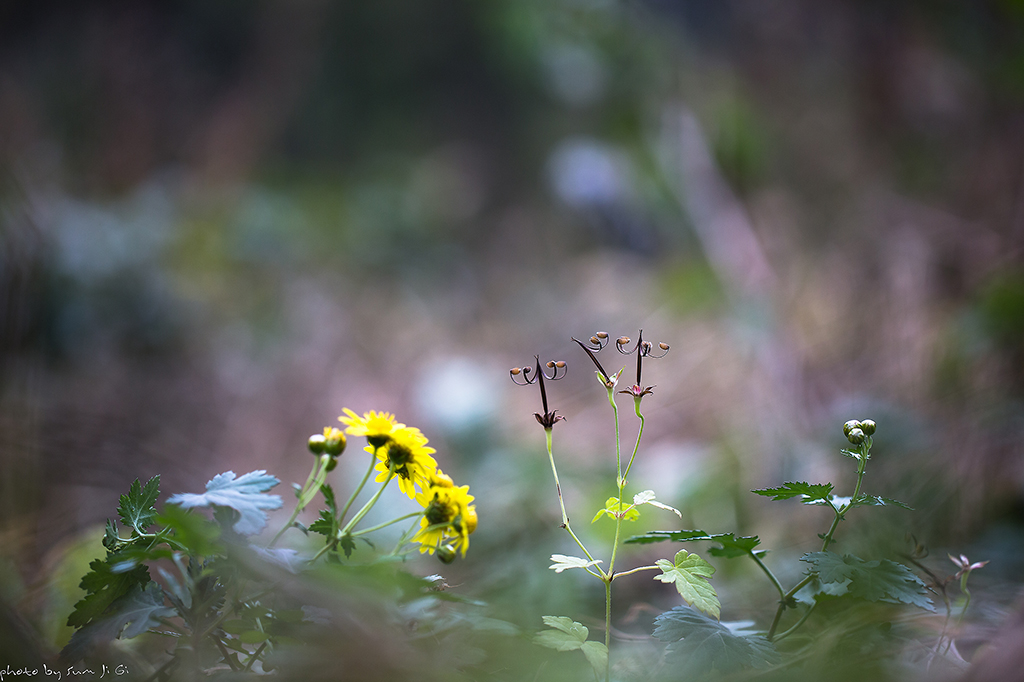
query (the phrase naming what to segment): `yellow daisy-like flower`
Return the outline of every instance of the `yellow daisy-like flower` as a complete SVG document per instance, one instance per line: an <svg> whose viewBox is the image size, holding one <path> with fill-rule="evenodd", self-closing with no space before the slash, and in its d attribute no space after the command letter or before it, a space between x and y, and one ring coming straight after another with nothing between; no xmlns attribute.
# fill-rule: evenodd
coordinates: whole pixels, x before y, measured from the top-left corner
<svg viewBox="0 0 1024 682"><path fill-rule="evenodd" d="M393 433L397 430L406 428L404 424L398 423L392 413L371 411L364 413L363 417L359 417L356 413L347 408L343 408L344 415L337 418L348 427L344 430L350 435L366 437L371 446L378 448L387 443Z"/></svg>
<svg viewBox="0 0 1024 682"><path fill-rule="evenodd" d="M432 477L436 476L437 462L431 455L436 452L434 448L427 446L428 440L417 428L403 426L392 431L384 447L374 448L372 444L365 448L366 452L375 453L378 459L375 469L379 473L375 481L380 482L386 481L392 464L401 490L412 499L417 498L416 487L417 483L423 490L429 488Z"/></svg>
<svg viewBox="0 0 1024 682"><path fill-rule="evenodd" d="M425 507L425 513L420 522L421 530L413 540L421 544L420 552L432 554L445 543L449 543L464 556L468 550L469 536L477 527L478 519L474 504L470 504L475 498L469 494L469 486L455 486L450 483L451 479L439 471L440 476L437 484L432 485L416 498Z"/></svg>

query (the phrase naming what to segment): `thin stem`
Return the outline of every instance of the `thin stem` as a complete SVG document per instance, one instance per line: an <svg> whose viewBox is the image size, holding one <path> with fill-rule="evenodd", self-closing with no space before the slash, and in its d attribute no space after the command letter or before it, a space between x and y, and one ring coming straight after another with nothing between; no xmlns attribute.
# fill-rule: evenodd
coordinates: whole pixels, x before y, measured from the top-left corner
<svg viewBox="0 0 1024 682"><path fill-rule="evenodd" d="M421 510L419 511L413 512L369 528L358 531L350 534L353 537L357 537L381 529L409 518L422 516L425 512Z"/></svg>
<svg viewBox="0 0 1024 682"><path fill-rule="evenodd" d="M606 610L605 608L605 642L606 652L610 652L611 618L611 588L612 576L609 571L608 578L604 580L605 584ZM605 681L610 682L610 659L606 668L606 676Z"/></svg>
<svg viewBox="0 0 1024 682"><path fill-rule="evenodd" d="M417 520L403 534L400 538L394 549L389 555L397 555L399 551L402 547L414 533L419 524Z"/></svg>
<svg viewBox="0 0 1024 682"><path fill-rule="evenodd" d="M607 389L608 399L614 415L615 440L617 471L617 482L622 481L621 453L619 419L618 410L614 398L614 388Z"/></svg>
<svg viewBox="0 0 1024 682"><path fill-rule="evenodd" d="M227 662L233 672L238 672L240 669L238 665L231 657L220 638L211 633L210 636L217 645L224 661Z"/></svg>
<svg viewBox="0 0 1024 682"><path fill-rule="evenodd" d="M562 517L562 527L566 529L590 561L594 561L593 557L584 545L574 533L569 523L562 496L556 467L553 455L552 446L552 430L546 427L545 431L547 451L553 474Z"/></svg>
<svg viewBox="0 0 1024 682"><path fill-rule="evenodd" d="M379 490L374 495L356 514L350 522L343 528L339 532L339 537L348 534L358 521L370 510L380 497L390 481L394 478L396 466L393 461L390 465L387 476Z"/></svg>
<svg viewBox="0 0 1024 682"><path fill-rule="evenodd" d="M309 502L306 498L311 485L321 474L326 475L326 466L330 458L329 454L317 457L304 485L300 491L298 500L295 508L286 524L281 528L268 544L267 548L272 548L284 533L287 529L291 528L300 513ZM319 484L315 488L319 490Z"/></svg>
<svg viewBox="0 0 1024 682"><path fill-rule="evenodd" d="M611 576L613 580L628 575L642 571L649 570L660 570L660 567L653 565L649 565L645 566L637 567L636 568L614 574Z"/></svg>
<svg viewBox="0 0 1024 682"><path fill-rule="evenodd" d="M377 449L375 448L374 452L371 454L370 465L362 480L351 495L340 513L338 523L343 523L349 509L365 485L373 471L376 460Z"/></svg>
<svg viewBox="0 0 1024 682"><path fill-rule="evenodd" d="M249 672L253 664L258 658L267 645L267 642L263 642L250 656L244 669L243 668L243 672Z"/></svg>
<svg viewBox="0 0 1024 682"><path fill-rule="evenodd" d="M635 399L635 412L640 421L640 425L635 445L630 459L625 472L622 477L624 484L628 476L632 465L637 453L640 441L642 437L645 421L644 415L640 411L640 399Z"/></svg>
<svg viewBox="0 0 1024 682"><path fill-rule="evenodd" d="M750 551L750 555L755 562L764 572L775 587L784 601L785 598L785 592L780 583L772 571L768 568L754 551Z"/></svg>
<svg viewBox="0 0 1024 682"><path fill-rule="evenodd" d="M797 592L813 580L815 576L813 573L808 575L782 596L779 606L767 635L767 640L772 642L782 616L786 608L788 603Z"/></svg>
<svg viewBox="0 0 1024 682"><path fill-rule="evenodd" d="M814 610L818 602L816 601L811 604L807 610L794 625L774 638L774 641L778 641L787 637L800 627L808 618Z"/></svg>

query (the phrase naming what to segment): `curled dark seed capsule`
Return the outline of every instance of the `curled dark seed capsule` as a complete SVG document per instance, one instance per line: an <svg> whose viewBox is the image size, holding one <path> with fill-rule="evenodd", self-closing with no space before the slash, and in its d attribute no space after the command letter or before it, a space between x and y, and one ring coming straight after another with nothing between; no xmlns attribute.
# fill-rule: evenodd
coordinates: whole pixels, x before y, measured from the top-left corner
<svg viewBox="0 0 1024 682"><path fill-rule="evenodd" d="M599 339L607 339L608 337L608 333L606 332L598 332L594 335Z"/></svg>
<svg viewBox="0 0 1024 682"><path fill-rule="evenodd" d="M546 367L550 368L554 368L555 366L555 362L553 361L549 361L546 363Z"/></svg>
<svg viewBox="0 0 1024 682"><path fill-rule="evenodd" d="M527 374L531 372L533 368L528 366L526 367L524 367L523 370L524 374Z"/></svg>
<svg viewBox="0 0 1024 682"><path fill-rule="evenodd" d="M651 349L652 351L653 345L650 343L652 342L644 341L641 346L642 350L645 354L650 353Z"/></svg>
<svg viewBox="0 0 1024 682"><path fill-rule="evenodd" d="M590 338L590 343L594 344L595 345L599 345L600 343L600 339L595 335L591 337Z"/></svg>
<svg viewBox="0 0 1024 682"><path fill-rule="evenodd" d="M558 361L554 363L555 367L560 368L560 369L565 367L566 363L563 361Z"/></svg>
<svg viewBox="0 0 1024 682"><path fill-rule="evenodd" d="M670 348L669 344L663 343L665 342L660 342L658 345L661 350L666 351Z"/></svg>
<svg viewBox="0 0 1024 682"><path fill-rule="evenodd" d="M514 376L516 376L522 373L522 369L517 367L510 369L510 374Z"/></svg>
<svg viewBox="0 0 1024 682"><path fill-rule="evenodd" d="M616 340L616 344L620 346L626 345L626 344L630 343L631 338L624 336L622 336Z"/></svg>

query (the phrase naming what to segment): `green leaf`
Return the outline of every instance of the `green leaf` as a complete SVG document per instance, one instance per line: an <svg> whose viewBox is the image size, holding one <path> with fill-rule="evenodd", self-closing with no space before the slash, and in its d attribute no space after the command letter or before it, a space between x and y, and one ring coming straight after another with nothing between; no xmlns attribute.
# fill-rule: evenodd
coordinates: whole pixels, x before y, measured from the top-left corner
<svg viewBox="0 0 1024 682"><path fill-rule="evenodd" d="M548 570L554 570L557 574L565 570L577 568L586 568L603 562L600 560L588 560L580 557L570 556L559 554L551 554L551 560L553 563Z"/></svg>
<svg viewBox="0 0 1024 682"><path fill-rule="evenodd" d="M782 486L774 488L757 489L750 491L756 494L772 498L772 500L784 500L799 496L803 496L802 503L809 504L818 501L826 501L834 487L832 483L822 484L811 484L804 482L786 482Z"/></svg>
<svg viewBox="0 0 1024 682"><path fill-rule="evenodd" d="M123 523L140 535L144 534L147 528L155 522L156 512L154 505L159 495L159 488L160 476L156 475L142 487L138 478L132 483L128 493L120 496L117 511Z"/></svg>
<svg viewBox="0 0 1024 682"><path fill-rule="evenodd" d="M811 565L811 570L824 584L849 582L846 587L847 593L852 597L868 601L911 604L927 610L935 610L923 581L906 566L886 559L867 562L853 555L842 556L826 551L805 554L801 559Z"/></svg>
<svg viewBox="0 0 1024 682"><path fill-rule="evenodd" d="M543 616L543 623L552 629L539 632L535 637L534 643L560 651L568 651L579 649L588 638L589 629L567 617Z"/></svg>
<svg viewBox="0 0 1024 682"><path fill-rule="evenodd" d="M250 630L240 634L239 639L243 644L254 644L261 643L269 639L269 635L264 632L256 630Z"/></svg>
<svg viewBox="0 0 1024 682"><path fill-rule="evenodd" d="M356 546L353 538L351 534L345 534L340 540L340 544L345 554L346 558L350 558L352 553L355 549ZM372 543L364 538L361 538L372 547Z"/></svg>
<svg viewBox="0 0 1024 682"><path fill-rule="evenodd" d="M132 586L129 591L110 604L108 612L101 618L78 630L61 653L61 658L72 663L82 659L98 644L118 638L133 638L159 624L159 618L173 616L176 611L165 606L163 592L157 583L149 583L145 590L137 584Z"/></svg>
<svg viewBox="0 0 1024 682"><path fill-rule="evenodd" d="M608 660L608 651L604 644L596 641L586 641L590 631L581 624L567 617L544 616L542 621L552 629L539 632L534 639L535 644L560 651L572 651L578 649L582 650L586 658L591 665L599 679L604 679L607 670Z"/></svg>
<svg viewBox="0 0 1024 682"><path fill-rule="evenodd" d="M108 518L105 526L104 537L102 541L103 546L110 551L116 550L123 542L119 536L117 523L116 520Z"/></svg>
<svg viewBox="0 0 1024 682"><path fill-rule="evenodd" d="M144 585L150 581L149 573L145 566L139 566L130 571L115 573L107 561L97 559L90 563L90 571L81 580L80 587L87 592L86 596L78 602L66 623L72 627L82 627L104 614L114 601L126 594L134 587Z"/></svg>
<svg viewBox="0 0 1024 682"><path fill-rule="evenodd" d="M688 604L716 618L720 617L720 603L714 589L708 581L715 571L714 567L697 555L682 549L677 552L672 563L662 558L655 563L663 571L662 575L655 576L655 579L666 583L674 583L678 592Z"/></svg>
<svg viewBox="0 0 1024 682"><path fill-rule="evenodd" d="M687 676L703 676L715 668L724 673L733 672L742 668L766 668L780 661L780 657L773 644L760 635L737 631L688 607L679 606L660 615L655 620L656 626L653 635L662 641L669 643L667 659L674 668Z"/></svg>
<svg viewBox="0 0 1024 682"><path fill-rule="evenodd" d="M635 521L640 517L640 513L635 507L635 505L629 505L619 500L619 498L612 496L607 499L604 508L598 511L596 515L592 518L592 523L596 522L604 513L610 518L615 519L620 517L627 521Z"/></svg>
<svg viewBox="0 0 1024 682"><path fill-rule="evenodd" d="M338 530L337 518L333 515L331 511L324 509L319 512L320 518L313 522L307 529L311 532L323 535L330 540L335 537Z"/></svg>
<svg viewBox="0 0 1024 682"><path fill-rule="evenodd" d="M157 518L157 522L173 532L173 539L191 555L204 557L223 555L224 551L223 545L219 542L221 533L221 528L201 515L193 513L176 505L165 505L163 512Z"/></svg>
<svg viewBox="0 0 1024 682"><path fill-rule="evenodd" d="M186 509L198 507L220 507L232 509L239 513L239 519L231 526L235 532L244 535L254 535L263 530L267 522L266 510L279 509L283 504L280 496L261 494L280 483L277 478L267 474L265 470L257 470L238 477L231 471L217 475L206 484L206 492L202 494L178 493L167 500L168 504L176 504Z"/></svg>
<svg viewBox="0 0 1024 682"><path fill-rule="evenodd" d="M713 541L721 546L709 549L710 555L728 558L734 558L750 554L760 543L758 536L736 536L732 533L709 534L701 530L680 530L678 531L651 531L643 535L635 536L625 540L625 544L647 544L664 541L682 542L695 541Z"/></svg>
<svg viewBox="0 0 1024 682"><path fill-rule="evenodd" d="M873 496L865 494L861 494L854 500L850 504L850 508L861 506L897 506L904 509L913 511L913 508L902 502L889 498L878 496Z"/></svg>

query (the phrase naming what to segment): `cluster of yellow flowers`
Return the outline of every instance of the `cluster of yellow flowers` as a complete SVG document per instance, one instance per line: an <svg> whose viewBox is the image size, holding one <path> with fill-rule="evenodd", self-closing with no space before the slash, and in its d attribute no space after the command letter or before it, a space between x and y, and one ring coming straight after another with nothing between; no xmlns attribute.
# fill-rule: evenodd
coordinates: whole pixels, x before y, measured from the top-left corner
<svg viewBox="0 0 1024 682"><path fill-rule="evenodd" d="M457 550L465 557L469 542L469 536L476 528L478 519L469 486L455 486L451 478L438 469L436 460L431 456L437 451L427 445L428 440L419 429L398 423L392 413L371 411L361 417L346 407L338 420L346 425L346 432L350 435L366 437L368 444L364 449L378 459L374 468L378 473L376 481L385 482L392 477L397 477L401 491L424 507L424 515L420 522L420 531L412 540L421 544L420 552L438 553L443 558L452 557Z"/></svg>

